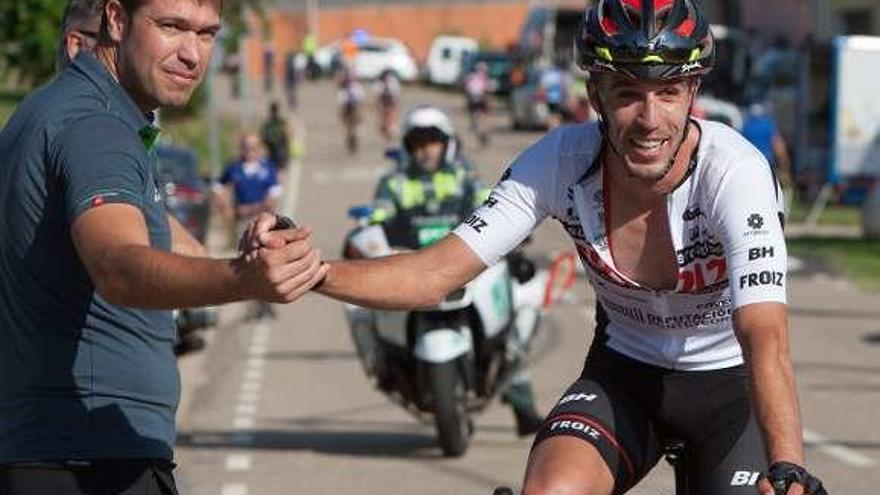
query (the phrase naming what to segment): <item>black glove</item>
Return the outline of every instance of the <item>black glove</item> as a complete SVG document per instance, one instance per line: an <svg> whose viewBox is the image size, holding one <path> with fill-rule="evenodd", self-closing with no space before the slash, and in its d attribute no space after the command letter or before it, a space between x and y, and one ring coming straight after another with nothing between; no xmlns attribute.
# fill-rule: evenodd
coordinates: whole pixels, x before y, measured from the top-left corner
<svg viewBox="0 0 880 495"><path fill-rule="evenodd" d="M290 218L276 213L276 225L270 230L284 230L296 228L296 223Z"/></svg>
<svg viewBox="0 0 880 495"><path fill-rule="evenodd" d="M775 495L786 495L789 488L793 483L797 483L803 486L807 495L828 495L819 479L808 473L804 467L788 462L775 462L769 469L765 476L768 480L774 489Z"/></svg>

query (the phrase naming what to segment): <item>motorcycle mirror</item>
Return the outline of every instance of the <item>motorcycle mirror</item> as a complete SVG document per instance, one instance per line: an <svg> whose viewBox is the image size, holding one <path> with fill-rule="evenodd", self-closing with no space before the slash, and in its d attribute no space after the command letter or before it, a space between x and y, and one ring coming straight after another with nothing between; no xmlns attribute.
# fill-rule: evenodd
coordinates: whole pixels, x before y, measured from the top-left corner
<svg viewBox="0 0 880 495"><path fill-rule="evenodd" d="M373 210L372 206L368 205L358 205L351 207L348 211L348 217L357 220L369 217L373 214Z"/></svg>
<svg viewBox="0 0 880 495"><path fill-rule="evenodd" d="M385 158L389 159L395 162L399 162L402 157L402 151L398 148L387 148L384 153Z"/></svg>

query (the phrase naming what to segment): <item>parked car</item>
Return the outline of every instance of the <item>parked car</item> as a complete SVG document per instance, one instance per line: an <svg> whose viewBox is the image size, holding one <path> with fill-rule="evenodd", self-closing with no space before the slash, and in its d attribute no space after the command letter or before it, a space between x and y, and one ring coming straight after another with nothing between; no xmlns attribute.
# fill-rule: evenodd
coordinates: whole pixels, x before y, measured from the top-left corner
<svg viewBox="0 0 880 495"><path fill-rule="evenodd" d="M354 75L359 79L374 80L379 78L384 73L389 71L395 74L400 81L411 82L418 78L418 67L407 46L401 41L389 38L370 37L360 41L358 45L358 52L354 59L353 68ZM315 62L323 74L333 73L341 64L341 49L342 39L316 49L314 56ZM304 69L306 64L305 56L299 55L296 62L299 68Z"/></svg>
<svg viewBox="0 0 880 495"><path fill-rule="evenodd" d="M361 44L354 62L354 73L357 78L372 80L378 79L383 73L392 72L400 81L413 82L418 76L418 67L408 48L400 41L388 38L377 38L373 37Z"/></svg>
<svg viewBox="0 0 880 495"><path fill-rule="evenodd" d="M485 62L488 67L488 74L491 81L491 92L497 95L509 95L511 90L510 74L514 64L514 60L512 55L506 52L479 51L470 53L463 58L462 63L462 68L460 74L459 84L463 83L464 78L474 70L474 66L480 62Z"/></svg>
<svg viewBox="0 0 880 495"><path fill-rule="evenodd" d="M427 79L429 83L437 85L454 86L460 79L464 57L479 50L477 41L469 37L441 35L434 39L429 50L427 61Z"/></svg>
<svg viewBox="0 0 880 495"><path fill-rule="evenodd" d="M158 181L165 194L165 202L169 211L187 230L191 235L201 242L205 243L210 217L210 187L198 174L198 161L195 153L189 149L171 145L163 144L157 147L158 169ZM218 309L213 307L183 309L175 313L179 335L176 352L180 354L200 349L204 344L203 339L197 334L197 330L210 327L218 322Z"/></svg>

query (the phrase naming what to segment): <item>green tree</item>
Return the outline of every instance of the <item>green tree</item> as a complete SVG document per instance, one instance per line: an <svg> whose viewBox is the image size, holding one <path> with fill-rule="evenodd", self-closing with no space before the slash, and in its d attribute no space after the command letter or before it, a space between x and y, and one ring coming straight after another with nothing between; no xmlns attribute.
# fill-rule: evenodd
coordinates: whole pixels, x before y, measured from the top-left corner
<svg viewBox="0 0 880 495"><path fill-rule="evenodd" d="M66 0L1 0L0 5L0 62L5 78L15 77L19 83L30 85L42 84L54 74L54 64L59 41L59 34L61 19Z"/></svg>

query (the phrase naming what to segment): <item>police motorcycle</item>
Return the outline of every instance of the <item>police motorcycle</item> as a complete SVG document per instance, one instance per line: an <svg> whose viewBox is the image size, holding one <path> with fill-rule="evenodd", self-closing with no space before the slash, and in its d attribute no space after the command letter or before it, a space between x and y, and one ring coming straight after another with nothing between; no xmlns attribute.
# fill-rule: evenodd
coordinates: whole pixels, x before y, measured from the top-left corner
<svg viewBox="0 0 880 495"><path fill-rule="evenodd" d="M365 373L374 386L422 422L435 425L441 449L448 457L464 455L473 430L472 417L491 403L495 395L515 387L519 371L540 323L548 276L545 270L540 270L520 252L515 252L451 294L435 307L409 311L374 310L349 304L345 306L350 332ZM428 246L440 240L459 224L472 205L461 203L460 199L438 200L418 208L402 208L389 218L380 219L382 198L374 205L353 207L348 213L357 225L347 236L343 256L347 258L374 258ZM455 135L444 115L436 109L421 107L411 111L404 122L404 147L413 129L443 128L446 139ZM394 176L406 170L407 150L385 152L393 164ZM458 148L450 138L446 143L447 160Z"/></svg>
<svg viewBox="0 0 880 495"><path fill-rule="evenodd" d="M519 253L495 264L465 286L451 293L437 306L408 312L377 310L346 304L345 311L352 339L367 377L376 388L424 423L434 424L443 454L448 457L461 456L466 451L473 429L472 416L487 407L517 370L516 361L526 355L539 326L548 276L546 270L538 270ZM384 256L405 250L389 241L383 225L369 225L372 206L359 206L348 211L358 225L349 236L344 255L348 258L370 258ZM415 237L419 240L419 247L427 246L444 236L458 223L442 218L414 220Z"/></svg>

